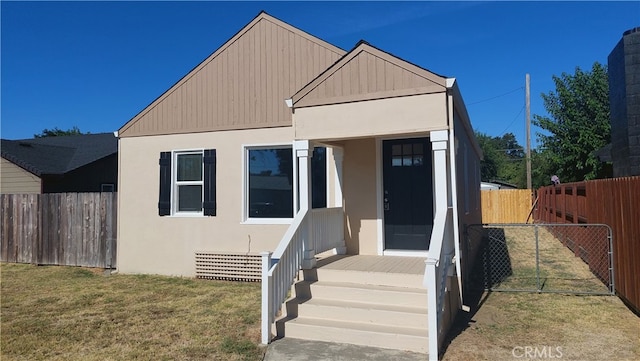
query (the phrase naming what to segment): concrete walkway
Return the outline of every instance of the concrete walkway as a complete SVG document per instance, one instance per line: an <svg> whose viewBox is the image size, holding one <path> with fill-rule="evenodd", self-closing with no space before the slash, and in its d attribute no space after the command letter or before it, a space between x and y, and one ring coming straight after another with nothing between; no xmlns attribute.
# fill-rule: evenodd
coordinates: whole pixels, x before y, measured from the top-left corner
<svg viewBox="0 0 640 361"><path fill-rule="evenodd" d="M268 347L263 361L375 361L424 361L429 359L427 354L396 350L385 349L372 347L316 341L288 338L285 338L272 342Z"/></svg>

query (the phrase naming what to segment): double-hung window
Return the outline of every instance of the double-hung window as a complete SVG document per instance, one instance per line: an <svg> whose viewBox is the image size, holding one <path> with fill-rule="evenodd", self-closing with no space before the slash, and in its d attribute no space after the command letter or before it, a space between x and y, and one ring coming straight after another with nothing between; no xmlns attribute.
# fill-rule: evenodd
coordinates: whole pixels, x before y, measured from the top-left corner
<svg viewBox="0 0 640 361"><path fill-rule="evenodd" d="M193 212L199 213L202 212L203 184L203 152L180 152L174 154L175 165L174 180L174 213Z"/></svg>
<svg viewBox="0 0 640 361"><path fill-rule="evenodd" d="M160 167L160 186L158 207L160 216L175 215L195 215L216 216L216 152L214 148L206 150L196 150L165 152L161 152L159 161Z"/></svg>

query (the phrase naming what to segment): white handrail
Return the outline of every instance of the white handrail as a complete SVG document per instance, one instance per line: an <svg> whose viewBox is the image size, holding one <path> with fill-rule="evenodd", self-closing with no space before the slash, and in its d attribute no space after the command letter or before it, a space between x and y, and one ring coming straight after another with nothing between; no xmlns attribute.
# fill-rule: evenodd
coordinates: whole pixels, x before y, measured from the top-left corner
<svg viewBox="0 0 640 361"><path fill-rule="evenodd" d="M305 219L308 213L308 210L300 210L293 220L291 224L288 228L281 239L278 245L273 252L272 258L277 260L281 258L282 255L286 250L291 240Z"/></svg>
<svg viewBox="0 0 640 361"><path fill-rule="evenodd" d="M261 340L263 344L268 344L271 339L271 328L276 316L286 299L297 274L302 267L305 241L310 236L316 254L334 248L344 246L344 230L343 211L341 207L309 210L302 209L295 217L273 253L266 252L262 253L263 258L262 285L262 309Z"/></svg>
<svg viewBox="0 0 640 361"><path fill-rule="evenodd" d="M308 214L307 210L301 210L294 218L292 223L283 236L280 242L273 253L266 252L262 253L262 299L261 342L267 345L271 339L271 327L280 308L286 299L289 290L294 283L297 272L301 269L302 264L305 238L310 236L308 230Z"/></svg>
<svg viewBox="0 0 640 361"><path fill-rule="evenodd" d="M436 210L428 255L425 264L425 271L423 285L427 288L428 306L429 343L428 347L430 360L438 361L439 349L444 337L444 331L442 323L442 316L445 311L444 299L447 291L446 288L447 274L452 261L454 252L453 247L453 212L451 208Z"/></svg>

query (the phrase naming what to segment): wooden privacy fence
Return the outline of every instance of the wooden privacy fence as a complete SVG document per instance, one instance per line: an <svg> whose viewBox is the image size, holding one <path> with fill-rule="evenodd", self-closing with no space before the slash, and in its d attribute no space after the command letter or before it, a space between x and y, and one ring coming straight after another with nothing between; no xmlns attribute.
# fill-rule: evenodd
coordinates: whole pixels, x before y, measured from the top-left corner
<svg viewBox="0 0 640 361"><path fill-rule="evenodd" d="M531 190L525 189L502 189L498 190L481 190L482 220L482 224L495 223L526 223L529 214L531 210L532 198L532 194Z"/></svg>
<svg viewBox="0 0 640 361"><path fill-rule="evenodd" d="M53 193L51 194L0 194L0 208L2 212L2 221L0 225L0 260L5 262L94 267L105 268L116 268L116 208L117 193Z"/></svg>
<svg viewBox="0 0 640 361"><path fill-rule="evenodd" d="M611 226L613 234L614 272L616 293L634 308L638 312L640 312L640 176L570 183L553 186L542 187L537 191L538 201L534 215L537 222L553 223L598 224L605 224Z"/></svg>

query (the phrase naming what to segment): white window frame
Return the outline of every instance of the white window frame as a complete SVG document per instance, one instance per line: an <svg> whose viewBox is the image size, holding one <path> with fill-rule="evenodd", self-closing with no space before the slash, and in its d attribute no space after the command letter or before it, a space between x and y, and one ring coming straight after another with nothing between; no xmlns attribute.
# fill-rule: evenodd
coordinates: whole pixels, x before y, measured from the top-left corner
<svg viewBox="0 0 640 361"><path fill-rule="evenodd" d="M281 142L283 143L242 144L242 161L243 165L242 170L242 207L241 224L290 224L298 211L297 203L298 181L297 159L293 143ZM255 218L249 217L249 151L259 149L273 149L276 148L292 148L293 182L292 188L293 196L292 208L293 210L293 217L289 218Z"/></svg>
<svg viewBox="0 0 640 361"><path fill-rule="evenodd" d="M204 149L192 149L188 150L178 150L172 151L172 157L171 200L171 206L172 216L185 217L204 217L204 210L202 206L200 212L188 211L178 211L178 187L184 185L201 185L201 200L204 200L204 162L202 162L202 170L201 174L202 176L200 181L178 181L177 178L178 156L188 154L199 154L204 158Z"/></svg>

